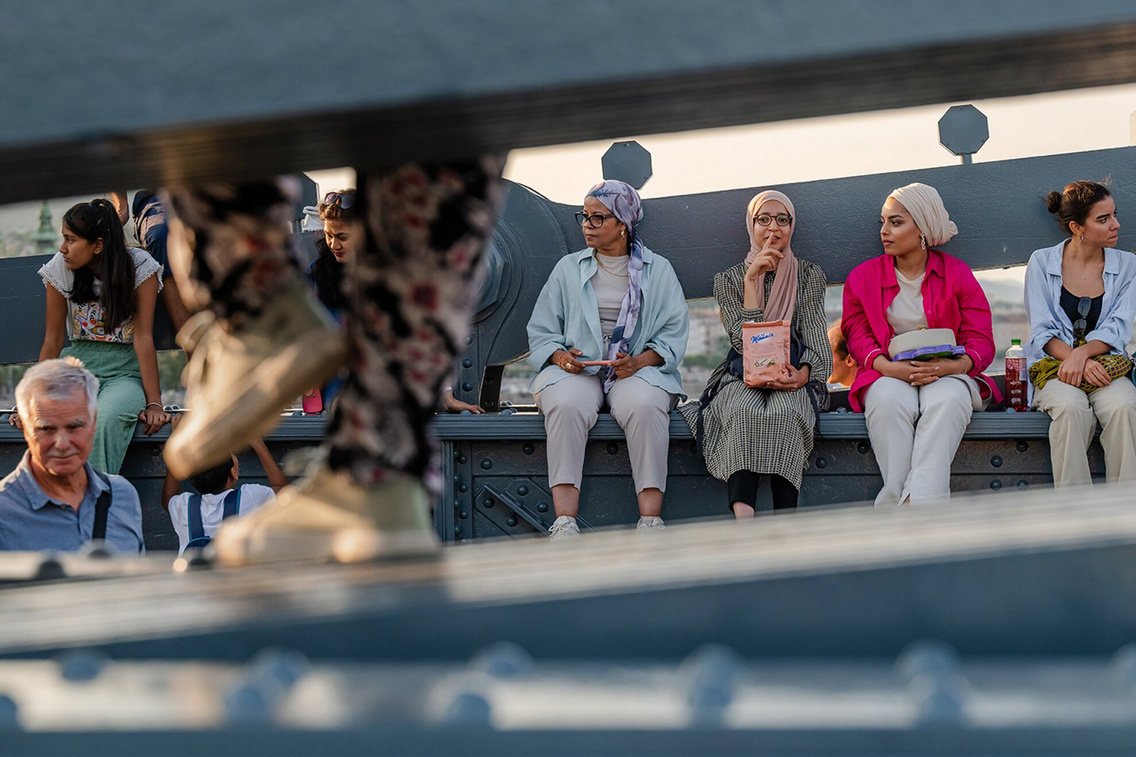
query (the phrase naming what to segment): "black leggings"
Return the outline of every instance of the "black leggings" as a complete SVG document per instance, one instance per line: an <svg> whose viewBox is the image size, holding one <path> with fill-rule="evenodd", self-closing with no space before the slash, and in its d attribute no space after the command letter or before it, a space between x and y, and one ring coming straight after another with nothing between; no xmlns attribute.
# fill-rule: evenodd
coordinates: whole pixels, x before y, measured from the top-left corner
<svg viewBox="0 0 1136 757"><path fill-rule="evenodd" d="M757 492L761 474L746 470L741 470L732 474L728 480L728 506L732 511L734 503L740 502L756 509ZM775 474L769 474L773 504L774 510L795 509L798 503L798 489L786 479Z"/></svg>

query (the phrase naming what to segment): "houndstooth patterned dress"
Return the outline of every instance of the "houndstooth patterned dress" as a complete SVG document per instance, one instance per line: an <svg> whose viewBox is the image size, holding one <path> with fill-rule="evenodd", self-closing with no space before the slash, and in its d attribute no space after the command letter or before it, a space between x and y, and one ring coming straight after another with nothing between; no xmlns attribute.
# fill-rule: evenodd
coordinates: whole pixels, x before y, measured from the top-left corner
<svg viewBox="0 0 1136 757"><path fill-rule="evenodd" d="M814 410L805 388L792 392L755 389L729 374L724 359L708 381L712 383L722 378L720 391L703 413L704 432L703 451L708 470L716 479L725 480L739 470L779 475L800 489L809 454L813 449ZM801 362L811 365L810 377L824 381L831 373L833 365L827 334L824 306L826 280L821 267L800 259L796 306L792 322L801 337ZM714 292L720 307L722 323L733 347L741 352L741 327L743 322L767 320L761 310L748 310L743 307L744 262L715 276ZM699 403L691 401L679 409L695 434ZM774 276L765 276L765 294L768 299Z"/></svg>

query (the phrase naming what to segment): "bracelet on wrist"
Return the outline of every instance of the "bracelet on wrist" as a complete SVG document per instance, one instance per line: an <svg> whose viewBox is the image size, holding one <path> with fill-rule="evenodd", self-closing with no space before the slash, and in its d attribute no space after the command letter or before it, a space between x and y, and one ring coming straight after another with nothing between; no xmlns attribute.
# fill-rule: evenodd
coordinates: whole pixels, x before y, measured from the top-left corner
<svg viewBox="0 0 1136 757"><path fill-rule="evenodd" d="M163 408L162 404L158 402L148 402L146 406L146 408L153 406L157 407L160 410L164 409Z"/></svg>

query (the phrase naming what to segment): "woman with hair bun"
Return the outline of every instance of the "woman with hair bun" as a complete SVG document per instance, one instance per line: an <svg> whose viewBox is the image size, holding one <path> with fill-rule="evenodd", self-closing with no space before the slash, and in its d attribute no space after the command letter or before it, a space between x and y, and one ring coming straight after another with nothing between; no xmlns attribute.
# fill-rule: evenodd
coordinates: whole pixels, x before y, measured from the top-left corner
<svg viewBox="0 0 1136 757"><path fill-rule="evenodd" d="M1057 487L1092 483L1087 454L1099 419L1106 466L1106 479L1111 482L1136 478L1136 386L1127 378L1133 366L1126 352L1136 314L1136 256L1115 248L1120 228L1115 203L1108 189L1098 182L1076 181L1046 196L1046 206L1069 237L1053 247L1033 251L1026 270L1025 306L1031 334L1026 350L1035 408L1050 414L1049 439L1054 482Z"/></svg>
<svg viewBox="0 0 1136 757"><path fill-rule="evenodd" d="M981 373L995 357L991 312L986 296L966 263L937 249L958 234L937 191L928 185L916 183L892 191L883 205L880 217L880 237L884 254L860 264L848 275L844 290L842 327L850 353L860 367L848 395L853 410L864 412L868 433L884 483L874 503L878 507L917 506L950 498L950 466L973 411L982 409L991 398L1001 399L992 381ZM917 360L892 359L888 351L891 338L922 329L950 329L962 354Z"/></svg>
<svg viewBox="0 0 1136 757"><path fill-rule="evenodd" d="M89 460L94 469L117 474L139 419L149 436L170 420L162 405L153 328L155 306L161 285L162 266L143 249L127 247L119 215L110 200L98 199L72 206L63 216L61 249L38 270L47 287L45 337L38 360L42 361L68 354L77 358L99 379L98 408L94 445ZM72 343L63 351L64 336Z"/></svg>

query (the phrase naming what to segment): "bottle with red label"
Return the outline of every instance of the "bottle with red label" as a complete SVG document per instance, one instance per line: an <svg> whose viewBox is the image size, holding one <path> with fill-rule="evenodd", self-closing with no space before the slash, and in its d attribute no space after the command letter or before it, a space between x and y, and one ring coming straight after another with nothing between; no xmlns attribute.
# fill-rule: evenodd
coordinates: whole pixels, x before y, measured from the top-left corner
<svg viewBox="0 0 1136 757"><path fill-rule="evenodd" d="M1020 339L1011 339L1011 346L1005 354L1005 374L1006 406L1020 412L1028 411L1028 393L1026 360Z"/></svg>

